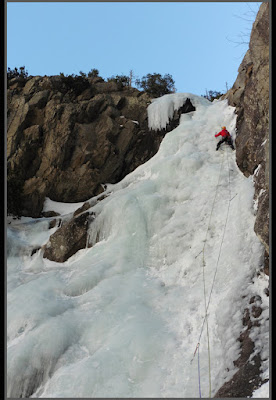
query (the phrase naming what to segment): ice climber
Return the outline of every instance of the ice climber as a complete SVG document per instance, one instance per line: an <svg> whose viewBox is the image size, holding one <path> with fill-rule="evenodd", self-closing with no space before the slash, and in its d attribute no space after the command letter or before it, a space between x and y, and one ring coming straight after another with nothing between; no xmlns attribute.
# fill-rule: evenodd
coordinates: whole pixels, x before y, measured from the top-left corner
<svg viewBox="0 0 276 400"><path fill-rule="evenodd" d="M221 144L225 142L234 150L233 142L231 136L229 132L227 131L225 126L223 126L221 131L219 133L215 134L215 137L222 136L222 139L217 143L217 147L216 150L218 150Z"/></svg>

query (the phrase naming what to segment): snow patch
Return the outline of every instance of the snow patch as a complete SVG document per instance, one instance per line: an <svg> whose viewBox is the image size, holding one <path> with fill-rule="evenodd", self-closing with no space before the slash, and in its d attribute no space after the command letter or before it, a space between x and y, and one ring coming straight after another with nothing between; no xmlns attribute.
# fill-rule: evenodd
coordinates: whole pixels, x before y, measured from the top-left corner
<svg viewBox="0 0 276 400"><path fill-rule="evenodd" d="M43 208L43 212L52 211L53 211L62 215L64 215L69 214L74 212L83 205L84 202L70 203L66 203L54 201L49 198L46 197L44 203Z"/></svg>
<svg viewBox="0 0 276 400"><path fill-rule="evenodd" d="M260 388L256 389L253 393L252 398L269 398L269 392L270 394L269 387L269 381L265 382Z"/></svg>

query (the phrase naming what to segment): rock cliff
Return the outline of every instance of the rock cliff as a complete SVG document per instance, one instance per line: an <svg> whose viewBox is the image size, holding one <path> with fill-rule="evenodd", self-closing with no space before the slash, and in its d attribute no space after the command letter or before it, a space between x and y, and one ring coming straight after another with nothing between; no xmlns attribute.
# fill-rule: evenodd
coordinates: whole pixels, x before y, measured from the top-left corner
<svg viewBox="0 0 276 400"><path fill-rule="evenodd" d="M11 213L27 216L40 217L45 196L57 201L66 202L77 202L84 201L102 192L104 183L115 183L154 155L157 151L165 132L149 132L147 120L147 106L152 102L148 95L136 89L122 86L115 82L106 82L101 78L71 78L59 76L45 77L36 76L25 79L19 77L8 80L8 120L7 149L8 181L8 206ZM172 123L176 125L179 114ZM192 105L187 104L186 113Z"/></svg>
<svg viewBox="0 0 276 400"><path fill-rule="evenodd" d="M267 257L269 250L269 3L262 3L252 28L250 39L249 48L243 59L238 71L238 76L232 88L223 97L228 99L229 104L236 107L237 118L236 153L236 158L237 164L245 176L253 175L255 184L256 223L254 228L256 233L266 248Z"/></svg>
<svg viewBox="0 0 276 400"><path fill-rule="evenodd" d="M146 108L150 100L146 95L142 95L136 90L121 90L115 82L105 82L101 79L87 79L87 85L77 90L73 85L69 86L60 76L48 77L29 77L24 81L16 78L9 81L8 94L8 131L7 142L8 180L15 171L18 181L19 176L23 185L20 214L40 217L45 196L57 201L70 202L79 202L102 192L101 184L107 182L114 183L136 167L138 154L142 153L141 162L146 161L156 149L157 142L147 130L146 119Z"/></svg>

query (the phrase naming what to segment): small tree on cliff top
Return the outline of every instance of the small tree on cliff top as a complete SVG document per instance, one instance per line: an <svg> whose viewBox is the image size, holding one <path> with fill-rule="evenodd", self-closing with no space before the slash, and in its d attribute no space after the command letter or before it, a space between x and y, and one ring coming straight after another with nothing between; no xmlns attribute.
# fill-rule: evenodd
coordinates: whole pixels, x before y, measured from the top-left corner
<svg viewBox="0 0 276 400"><path fill-rule="evenodd" d="M128 76L121 74L123 75L110 76L112 77L107 78L108 83L109 82L113 82L112 81L117 83L121 88L125 87L129 87L130 85L130 80Z"/></svg>
<svg viewBox="0 0 276 400"><path fill-rule="evenodd" d="M26 69L25 71L25 66L22 66L18 69L16 66L12 71L12 69L8 67L7 74L7 78L10 79L17 77L18 77L26 79L28 77L28 73Z"/></svg>
<svg viewBox="0 0 276 400"><path fill-rule="evenodd" d="M175 88L175 83L171 75L166 73L163 77L162 75L158 73L154 73L152 74L148 74L145 76L143 76L141 80L139 79L136 80L136 85L141 88L151 96L154 97L159 97L165 95L165 94L174 93L176 89Z"/></svg>
<svg viewBox="0 0 276 400"><path fill-rule="evenodd" d="M98 77L99 75L99 70L95 68L91 69L88 73L87 76L92 78L94 77Z"/></svg>
<svg viewBox="0 0 276 400"><path fill-rule="evenodd" d="M206 89L206 94L202 96L204 97L210 101L212 102L214 99L218 99L224 94L218 91L209 90L208 92Z"/></svg>

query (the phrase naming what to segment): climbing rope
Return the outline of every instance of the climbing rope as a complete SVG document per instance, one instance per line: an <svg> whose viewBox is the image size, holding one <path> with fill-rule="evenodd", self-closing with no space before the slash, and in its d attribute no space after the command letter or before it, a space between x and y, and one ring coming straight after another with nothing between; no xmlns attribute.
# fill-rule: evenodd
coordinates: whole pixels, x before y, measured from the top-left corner
<svg viewBox="0 0 276 400"><path fill-rule="evenodd" d="M208 301L207 310L208 310L212 293L216 276L218 268L218 266L221 254L222 246L224 239L226 228L228 220L231 199L231 195L230 178L230 173L229 164L228 155L227 153L228 172L228 181L229 199L228 204L226 217L224 225L222 237L220 245L219 252L216 265L215 271L213 279Z"/></svg>
<svg viewBox="0 0 276 400"><path fill-rule="evenodd" d="M198 369L199 385L199 395L200 399L202 397L201 395L201 391L200 376L200 365L199 350L199 342L197 347L198 351Z"/></svg>
<svg viewBox="0 0 276 400"><path fill-rule="evenodd" d="M221 174L224 157L222 157L219 176L215 194L212 206L207 229L203 247L202 251L198 255L202 253L202 268L204 299L205 310L205 314L200 333L198 341L193 357L191 361L192 362L197 352L198 354L198 374L199 394L201 398L200 372L199 349L200 342L204 327L206 322L207 341L208 351L208 359L209 381L209 399L211 396L211 362L210 341L208 321L208 311L213 290L216 276L218 268L220 258L222 246L224 239L229 213L230 203L232 199L231 197L230 176L230 169L229 165L228 152L227 153L228 177L228 184L229 198L226 219L224 224L223 233L220 245L216 266L211 288L207 304L206 288L205 269L206 264L205 259L205 247L207 242L207 238L209 230L213 212L218 190Z"/></svg>

